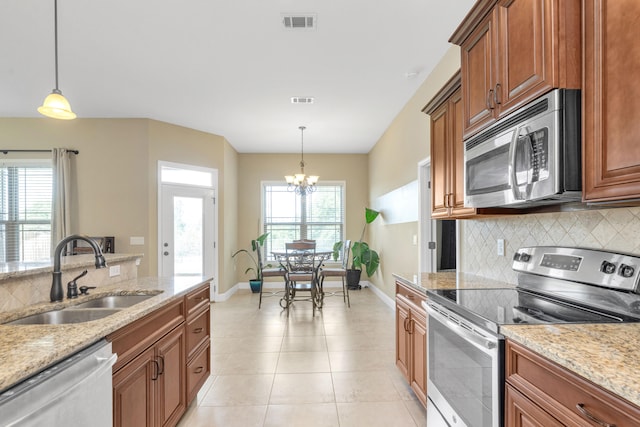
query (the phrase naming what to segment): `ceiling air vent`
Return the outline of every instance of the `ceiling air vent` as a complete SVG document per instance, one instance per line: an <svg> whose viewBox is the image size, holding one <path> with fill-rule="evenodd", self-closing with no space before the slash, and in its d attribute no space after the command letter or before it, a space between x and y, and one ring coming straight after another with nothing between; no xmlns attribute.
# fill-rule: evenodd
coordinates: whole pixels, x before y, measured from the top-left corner
<svg viewBox="0 0 640 427"><path fill-rule="evenodd" d="M312 97L292 97L291 99L291 103L294 104L313 104L315 99Z"/></svg>
<svg viewBox="0 0 640 427"><path fill-rule="evenodd" d="M315 29L317 24L317 19L316 14L282 14L282 21L285 29Z"/></svg>

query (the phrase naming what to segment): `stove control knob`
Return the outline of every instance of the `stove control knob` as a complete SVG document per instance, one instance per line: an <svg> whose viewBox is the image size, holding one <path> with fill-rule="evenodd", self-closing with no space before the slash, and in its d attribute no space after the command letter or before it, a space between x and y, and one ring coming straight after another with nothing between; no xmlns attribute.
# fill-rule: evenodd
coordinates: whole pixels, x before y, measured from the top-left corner
<svg viewBox="0 0 640 427"><path fill-rule="evenodd" d="M621 264L618 271L618 274L626 278L629 278L633 276L635 272L635 269L631 266L623 264Z"/></svg>
<svg viewBox="0 0 640 427"><path fill-rule="evenodd" d="M616 265L613 263L607 261L603 261L600 268L600 271L606 274L612 274L614 273L616 269Z"/></svg>
<svg viewBox="0 0 640 427"><path fill-rule="evenodd" d="M523 262L529 262L531 258L531 256L530 255L526 253L522 253L520 256L520 261Z"/></svg>
<svg viewBox="0 0 640 427"><path fill-rule="evenodd" d="M513 257L513 261L520 261L521 255L519 252L515 252Z"/></svg>

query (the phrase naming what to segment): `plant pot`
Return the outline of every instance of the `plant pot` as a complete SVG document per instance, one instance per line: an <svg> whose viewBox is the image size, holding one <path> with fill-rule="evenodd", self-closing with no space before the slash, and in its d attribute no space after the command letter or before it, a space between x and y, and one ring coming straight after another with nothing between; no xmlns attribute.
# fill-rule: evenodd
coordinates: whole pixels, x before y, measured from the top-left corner
<svg viewBox="0 0 640 427"><path fill-rule="evenodd" d="M261 288L262 282L261 280L250 280L250 282L249 282L252 293L259 293Z"/></svg>
<svg viewBox="0 0 640 427"><path fill-rule="evenodd" d="M361 270L353 269L348 269L347 272L347 285L349 290L358 290L362 288L359 284L360 279L361 275Z"/></svg>

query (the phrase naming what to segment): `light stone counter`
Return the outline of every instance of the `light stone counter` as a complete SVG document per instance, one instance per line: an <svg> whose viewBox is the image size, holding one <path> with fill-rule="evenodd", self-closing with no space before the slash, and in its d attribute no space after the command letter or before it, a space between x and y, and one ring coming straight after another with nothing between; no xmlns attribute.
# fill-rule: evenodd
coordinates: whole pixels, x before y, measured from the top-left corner
<svg viewBox="0 0 640 427"><path fill-rule="evenodd" d="M430 273L424 273L420 275L419 283L414 282L413 278L418 276L413 274L397 273L392 274L398 281L415 289L421 292L425 292L429 289L438 289L442 288L447 289L498 288L511 288L515 286L514 284L499 281L470 274L460 273L453 271Z"/></svg>
<svg viewBox="0 0 640 427"><path fill-rule="evenodd" d="M191 289L211 280L204 278L157 278L138 278L100 287L90 291L90 295L80 297L72 301L66 299L61 303L40 303L17 310L0 312L0 324L9 321L32 314L77 304L106 295L123 294L155 294L160 291L156 296L102 319L81 323L62 325L0 325L0 391L5 389L57 362L151 312L172 300L182 297Z"/></svg>
<svg viewBox="0 0 640 427"><path fill-rule="evenodd" d="M502 327L501 332L508 338L523 345L549 359L640 407L640 371L637 367L640 356L640 324L634 323L625 324L543 325L515 325Z"/></svg>

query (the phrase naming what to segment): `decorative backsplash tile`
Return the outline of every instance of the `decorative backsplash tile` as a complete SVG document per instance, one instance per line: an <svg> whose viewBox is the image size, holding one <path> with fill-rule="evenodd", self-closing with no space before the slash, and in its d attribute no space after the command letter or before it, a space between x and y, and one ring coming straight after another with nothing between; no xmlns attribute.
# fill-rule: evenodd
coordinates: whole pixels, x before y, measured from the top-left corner
<svg viewBox="0 0 640 427"><path fill-rule="evenodd" d="M512 256L519 247L532 246L565 246L607 250L640 255L640 207L522 215L497 218L459 221L461 241L460 250L460 271L512 283L516 282L516 274L511 270ZM497 256L497 239L504 239L505 256Z"/></svg>

